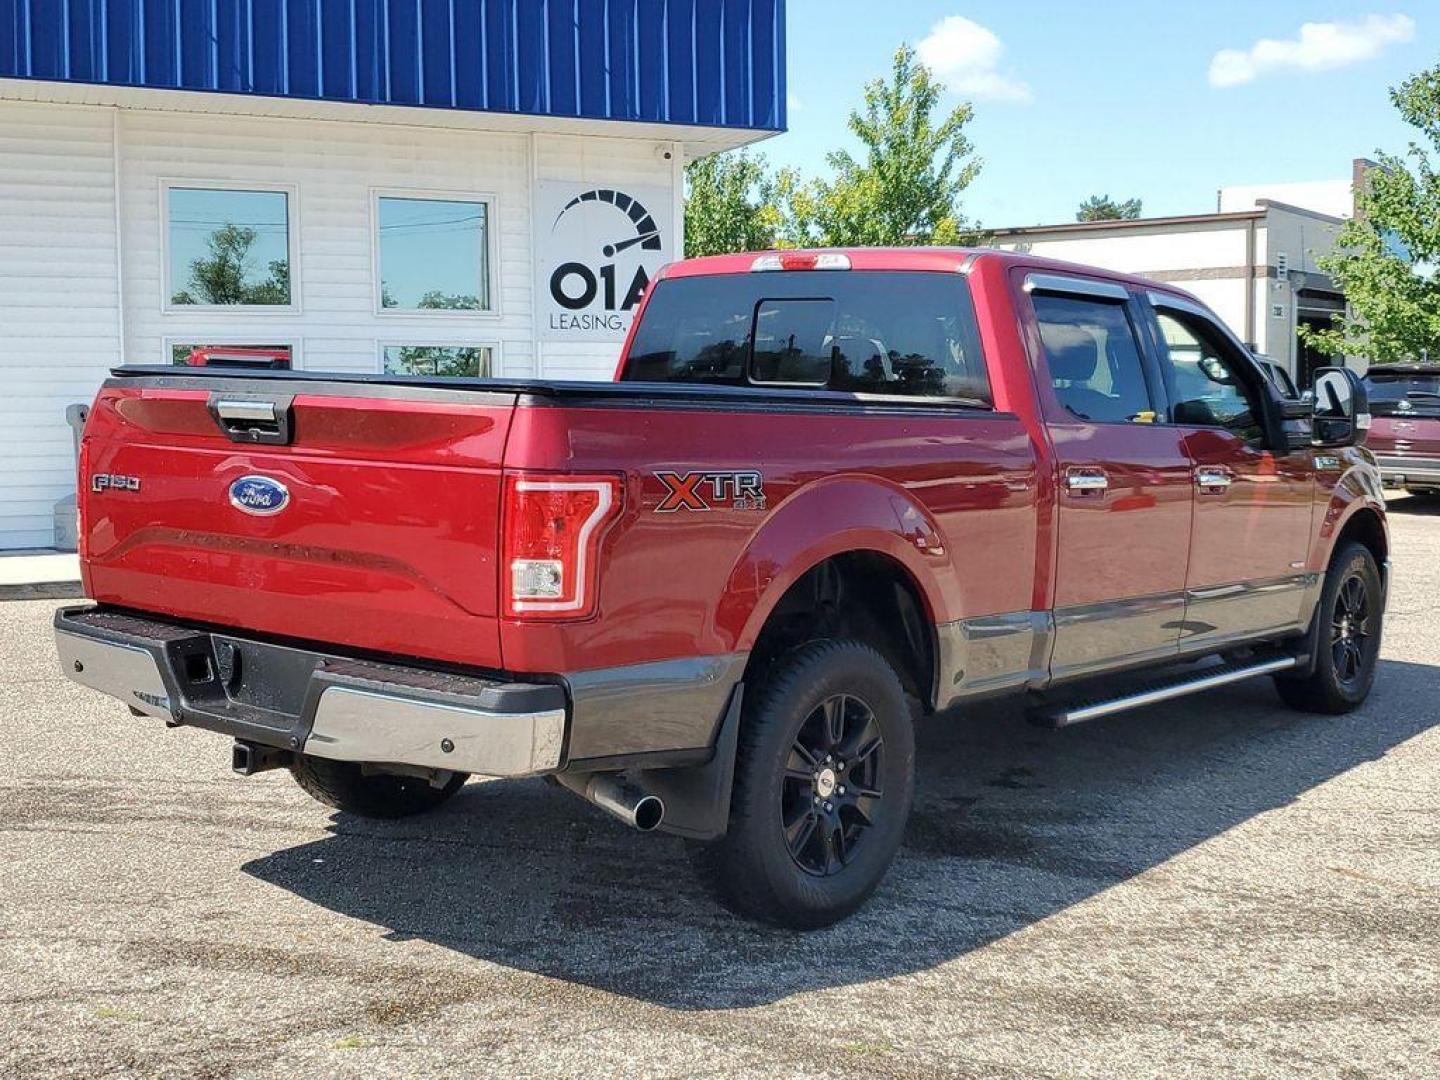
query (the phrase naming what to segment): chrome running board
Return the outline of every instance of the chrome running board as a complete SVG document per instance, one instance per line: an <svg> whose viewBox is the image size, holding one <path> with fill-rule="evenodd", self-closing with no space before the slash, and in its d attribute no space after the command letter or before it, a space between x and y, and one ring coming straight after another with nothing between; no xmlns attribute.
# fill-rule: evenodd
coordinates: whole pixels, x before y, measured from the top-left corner
<svg viewBox="0 0 1440 1080"><path fill-rule="evenodd" d="M1117 698L1052 707L1042 707L1037 715L1046 725L1059 728L1213 689L1262 675L1273 674L1294 668L1300 664L1300 657L1284 656L1256 663L1233 664L1208 669L1197 677L1155 686Z"/></svg>

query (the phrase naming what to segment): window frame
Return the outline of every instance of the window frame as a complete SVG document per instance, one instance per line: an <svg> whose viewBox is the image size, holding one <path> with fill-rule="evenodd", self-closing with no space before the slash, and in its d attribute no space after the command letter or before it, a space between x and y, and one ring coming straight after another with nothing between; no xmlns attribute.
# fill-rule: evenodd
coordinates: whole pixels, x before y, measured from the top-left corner
<svg viewBox="0 0 1440 1080"><path fill-rule="evenodd" d="M291 350L290 371L303 370L303 338L286 334L275 334L267 335L258 330L237 334L206 335L196 334L167 334L162 337L162 349L163 363L168 366L174 366L172 350L175 345L194 345L193 339L204 336L223 339L223 346L233 346L239 348L273 346L287 347Z"/></svg>
<svg viewBox="0 0 1440 1080"><path fill-rule="evenodd" d="M228 179L196 179L180 177L160 177L158 181L160 252L160 311L165 316L196 314L258 315L301 315L303 311L300 259L300 189L298 184ZM171 279L170 195L173 189L193 189L213 191L280 193L286 196L286 235L290 275L290 301L289 305L223 304L176 304L171 301L174 291Z"/></svg>
<svg viewBox="0 0 1440 1080"><path fill-rule="evenodd" d="M429 340L418 340L416 335L402 337L384 337L376 339L376 374L386 375L385 362L385 349L397 347L475 349L489 349L491 373L475 377L481 379L498 377L503 364L502 346L500 340L457 340L452 338Z"/></svg>
<svg viewBox="0 0 1440 1080"><path fill-rule="evenodd" d="M1139 311L1139 299L1132 289L1122 283L1076 275L1042 272L1026 272L1021 287L1029 302L1029 315L1045 377L1034 381L1045 390L1060 420L1047 417L1047 423L1061 422L1109 427L1154 427L1168 422L1170 406L1168 392L1153 353L1153 329L1148 318ZM1050 367L1050 357L1044 343L1039 315L1034 302L1037 296L1049 296L1118 308L1129 326L1153 420L1148 422L1135 420L1093 420L1084 418L1073 412L1060 397Z"/></svg>
<svg viewBox="0 0 1440 1080"><path fill-rule="evenodd" d="M500 198L492 192L404 188L376 186L369 189L369 219L372 305L376 317L388 319L415 318L429 320L448 318L467 320L497 320L503 317L499 271L498 223L500 219ZM479 203L486 206L484 257L488 306L477 310L404 308L385 308L382 303L382 256L380 240L380 202L382 198L405 199L420 201Z"/></svg>

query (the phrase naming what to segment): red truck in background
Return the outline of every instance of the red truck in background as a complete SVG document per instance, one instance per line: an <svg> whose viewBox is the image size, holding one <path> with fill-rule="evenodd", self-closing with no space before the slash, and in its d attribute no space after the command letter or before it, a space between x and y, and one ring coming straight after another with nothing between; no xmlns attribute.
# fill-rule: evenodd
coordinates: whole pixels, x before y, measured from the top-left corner
<svg viewBox="0 0 1440 1080"><path fill-rule="evenodd" d="M471 775L547 775L633 826L686 836L696 867L725 903L744 914L798 927L824 926L856 909L876 887L902 842L914 781L913 717L1001 694L1025 695L1037 719L1061 726L1263 674L1297 708L1342 713L1364 701L1376 672L1390 551L1378 470L1362 440L1365 388L1343 368L1319 373L1316 402L1286 400L1220 320L1186 293L1149 281L997 251L863 249L712 257L668 266L645 297L613 384L119 368L98 395L81 446L81 560L89 604L56 614L57 648L67 675L151 717L228 734L240 773L286 767L316 799L350 813L395 817L436 807Z"/></svg>
<svg viewBox="0 0 1440 1080"><path fill-rule="evenodd" d="M1376 456L1384 485L1407 489L1412 494L1433 498L1440 496L1440 366L1429 364L1378 364L1370 366L1364 381L1374 419L1366 443Z"/></svg>

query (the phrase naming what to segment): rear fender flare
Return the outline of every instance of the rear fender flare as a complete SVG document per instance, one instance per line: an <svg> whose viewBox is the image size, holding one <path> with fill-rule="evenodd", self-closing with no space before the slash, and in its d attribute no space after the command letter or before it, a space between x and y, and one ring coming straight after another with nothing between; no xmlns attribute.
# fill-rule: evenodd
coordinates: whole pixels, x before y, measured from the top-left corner
<svg viewBox="0 0 1440 1080"><path fill-rule="evenodd" d="M888 557L905 569L920 595L927 617L934 625L949 620L958 605L958 584L945 539L932 515L902 488L870 477L837 476L809 485L777 507L751 539L732 568L717 613L717 630L739 650L751 650L772 611L795 582L828 558L851 552L870 552Z"/></svg>

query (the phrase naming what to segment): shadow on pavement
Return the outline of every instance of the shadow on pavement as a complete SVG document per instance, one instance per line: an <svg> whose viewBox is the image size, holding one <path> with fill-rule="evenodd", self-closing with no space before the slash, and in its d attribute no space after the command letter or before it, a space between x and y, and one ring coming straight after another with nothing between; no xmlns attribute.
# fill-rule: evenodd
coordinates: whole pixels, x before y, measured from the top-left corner
<svg viewBox="0 0 1440 1080"><path fill-rule="evenodd" d="M393 939L419 938L495 963L676 1008L728 1008L768 1003L798 992L924 971L1089 898L1385 752L1440 722L1430 707L1440 673L1432 666L1386 661L1366 709L1349 717L1314 717L1284 711L1266 680L1057 732L1034 730L1014 708L994 707L926 722L920 731L918 792L905 850L868 908L838 927L802 935L750 925L715 906L692 879L678 839L630 833L563 791L537 781L472 783L438 814L408 822L380 824L337 814L330 837L247 863L246 872L335 912L384 927Z"/></svg>
<svg viewBox="0 0 1440 1080"><path fill-rule="evenodd" d="M1414 494L1399 495L1392 492L1387 492L1386 501L1386 508L1388 512L1420 517L1431 516L1440 517L1440 496L1425 494L1418 495Z"/></svg>

